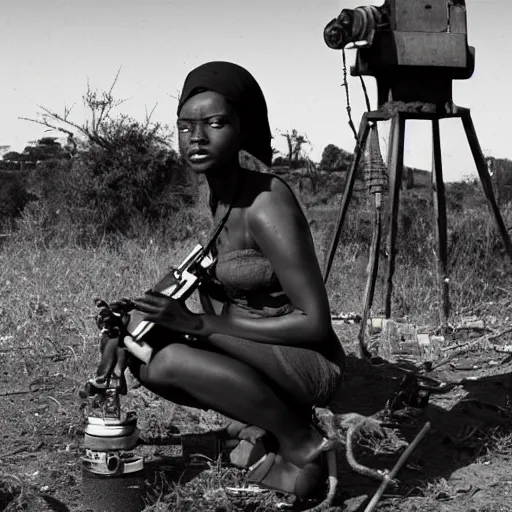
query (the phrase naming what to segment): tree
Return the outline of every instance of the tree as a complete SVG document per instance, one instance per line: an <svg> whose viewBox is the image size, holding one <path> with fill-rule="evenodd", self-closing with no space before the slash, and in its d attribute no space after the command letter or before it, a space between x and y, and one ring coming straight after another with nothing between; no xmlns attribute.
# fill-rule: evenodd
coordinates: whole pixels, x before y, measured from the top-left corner
<svg viewBox="0 0 512 512"><path fill-rule="evenodd" d="M288 165L293 168L297 168L300 164L303 159L302 158L303 145L310 144L305 135L299 134L295 128L290 132L282 133L281 136L285 137L287 142L288 152Z"/></svg>
<svg viewBox="0 0 512 512"><path fill-rule="evenodd" d="M59 131L67 135L68 139L68 144L73 154L80 148L80 138L84 138L87 144L94 144L105 149L109 148L116 141L111 137L117 134L106 128L109 121L111 121L114 109L120 106L125 101L115 99L112 93L120 74L119 69L108 91L99 91L91 89L89 83L82 99L91 116L81 125L75 122L70 117L73 108L65 107L63 114L59 114L43 106L38 106L42 112L39 118L19 118L42 125L52 130ZM146 117L146 129L151 123L151 112ZM121 123L131 120L126 116L121 116ZM154 126L156 133L160 127Z"/></svg>
<svg viewBox="0 0 512 512"><path fill-rule="evenodd" d="M348 171L351 163L352 155L333 144L329 144L324 148L319 166L322 171L337 172Z"/></svg>
<svg viewBox="0 0 512 512"><path fill-rule="evenodd" d="M0 170L7 170L16 171L21 169L23 165L23 159L24 159L23 155L18 152L14 151L10 151L5 154L0 162Z"/></svg>
<svg viewBox="0 0 512 512"><path fill-rule="evenodd" d="M56 137L44 137L34 142L33 144L25 147L21 156L23 161L37 162L70 157L69 154L62 148L61 144L56 141Z"/></svg>
<svg viewBox="0 0 512 512"><path fill-rule="evenodd" d="M3 156L3 160L7 162L18 162L22 160L22 158L21 154L15 151L10 151Z"/></svg>
<svg viewBox="0 0 512 512"><path fill-rule="evenodd" d="M42 115L38 118L28 120L68 134L68 141L72 151L72 158L58 166L44 165L39 170L37 188L46 201L49 220L57 209L61 219L67 216L68 222L83 232L81 239L88 242L100 239L104 234L113 233L134 234L148 224L154 229L155 221L172 218L172 222L165 223L172 231L171 235L177 237L185 236L184 227L177 220L187 215L186 206L193 204L196 198L196 182L188 172L180 167L178 156L171 146L170 133L166 126L151 122L151 112L142 123L124 114L116 114L114 109L124 102L114 99L112 91L119 75L107 92L92 91L88 85L83 99L89 113L88 119L81 125L70 118L71 109L65 108L63 116L42 106ZM38 146L52 146L50 139ZM47 187L49 182L54 182L55 186Z"/></svg>

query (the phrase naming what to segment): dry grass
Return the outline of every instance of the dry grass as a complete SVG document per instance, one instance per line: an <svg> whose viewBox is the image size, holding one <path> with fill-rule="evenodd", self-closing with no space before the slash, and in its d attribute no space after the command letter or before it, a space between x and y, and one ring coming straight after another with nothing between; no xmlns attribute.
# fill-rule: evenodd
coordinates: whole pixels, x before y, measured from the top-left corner
<svg viewBox="0 0 512 512"><path fill-rule="evenodd" d="M16 348L16 357L21 357L27 375L31 374L42 357L57 357L70 352L73 357L67 359L69 366L62 371L71 375L84 375L92 370L84 361L95 360L97 351L97 329L93 318L96 312L94 297L100 297L110 301L125 296L136 296L152 286L165 269L185 256L194 243L185 243L169 248L152 243L141 244L127 240L120 249L104 244L98 247L86 249L75 246L51 247L29 243L14 236L0 251L0 290L2 301L0 308L0 347L7 355L9 347Z"/></svg>
<svg viewBox="0 0 512 512"><path fill-rule="evenodd" d="M279 501L274 493L264 493L249 495L236 495L228 489L243 487L243 473L235 468L225 466L218 461L212 461L208 460L200 478L195 478L184 484L172 484L162 481L160 495L153 505L146 508L144 512L172 512L176 511L191 512L199 510L206 512L222 511L227 512L262 512L274 509Z"/></svg>
<svg viewBox="0 0 512 512"><path fill-rule="evenodd" d="M94 372L97 359L97 330L93 317L96 311L93 300L97 296L111 301L124 296L135 296L147 289L172 265L180 262L195 244L195 240L166 244L147 235L137 240L124 240L115 244L104 242L95 247L85 248L68 243L51 244L39 233L34 218L25 217L18 232L4 242L0 250L0 355L6 361L15 361L27 379L47 372L41 362L48 358L58 362L60 373L82 383ZM507 274L496 233L488 228L487 210L451 216L451 241L455 240L455 247L451 254L451 299L455 316L484 312L503 315L512 298L506 291L511 289L510 273ZM394 316L406 316L415 323L437 323L438 298L431 230L427 222L419 222L417 228L398 256L394 294ZM200 479L195 479L184 485L160 483L161 492L156 501L147 511L195 510L254 511L268 510L270 497L238 498L228 495L226 487L240 485L241 473L210 460ZM352 212L337 252L328 286L331 308L334 313L354 311L360 312L365 283L370 224L361 211ZM141 427L154 430L155 436L165 437L174 423L188 424L191 431L219 427L225 419L219 415L180 407L156 398L149 393L136 392L129 398L141 411ZM309 209L306 213L310 219L319 257L322 262L331 238L338 204ZM425 487L423 503L417 510L437 510L439 492L443 493L443 481ZM510 437L497 434L491 450L511 452ZM380 313L382 293L378 287L373 314ZM506 225L512 225L512 208L505 211ZM419 260L417 254L424 254L424 260ZM433 508L420 508L426 503ZM426 245L417 247L422 239Z"/></svg>

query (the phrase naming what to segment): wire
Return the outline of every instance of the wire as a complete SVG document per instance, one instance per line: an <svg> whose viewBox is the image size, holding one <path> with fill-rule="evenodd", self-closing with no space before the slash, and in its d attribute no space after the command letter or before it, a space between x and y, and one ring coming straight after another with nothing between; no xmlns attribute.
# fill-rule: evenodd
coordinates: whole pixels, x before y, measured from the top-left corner
<svg viewBox="0 0 512 512"><path fill-rule="evenodd" d="M348 123L352 131L357 144L359 144L358 136L352 119L351 110L349 88L348 86L347 75L346 58L345 49L342 49L343 69L343 81L342 85L345 89L346 99L346 108L348 116Z"/></svg>
<svg viewBox="0 0 512 512"><path fill-rule="evenodd" d="M347 77L347 70L345 49L343 47L342 51L343 67L343 81L342 85L345 89L346 101L346 108L348 116L348 123L352 131L357 144L359 144L358 136L352 117L352 110L350 102L350 96ZM367 111L371 111L371 107L367 89L363 77L359 76L361 85L364 95Z"/></svg>
<svg viewBox="0 0 512 512"><path fill-rule="evenodd" d="M361 87L362 87L365 98L366 105L367 109L367 111L371 111L371 107L367 90L366 85L362 76L360 74L359 78L360 78Z"/></svg>

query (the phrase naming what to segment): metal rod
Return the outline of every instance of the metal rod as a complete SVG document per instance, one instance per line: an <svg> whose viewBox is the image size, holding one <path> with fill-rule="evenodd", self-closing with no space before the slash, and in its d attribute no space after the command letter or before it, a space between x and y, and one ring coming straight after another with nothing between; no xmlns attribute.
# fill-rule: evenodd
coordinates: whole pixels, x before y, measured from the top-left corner
<svg viewBox="0 0 512 512"><path fill-rule="evenodd" d="M327 282L330 272L346 215L348 207L353 191L357 171L362 154L364 151L369 131L369 124L365 113L361 119L358 136L358 142L355 149L352 164L346 180L341 204L334 236L332 240L325 260L324 271L324 282Z"/></svg>
<svg viewBox="0 0 512 512"><path fill-rule="evenodd" d="M465 110L461 115L462 121L470 147L477 169L488 204L489 209L494 216L497 226L502 238L506 250L512 262L512 244L508 232L501 215L494 195L491 178L475 130L471 115L469 110Z"/></svg>
<svg viewBox="0 0 512 512"><path fill-rule="evenodd" d="M385 306L385 314L386 318L390 318L391 314L391 300L393 288L393 278L395 267L396 239L398 223L399 197L402 180L403 172L404 142L405 136L405 117L400 113L396 113L396 123L394 127L393 144L390 148L391 153L390 158L389 173L390 177L389 216L388 255L388 261L386 277Z"/></svg>
<svg viewBox="0 0 512 512"><path fill-rule="evenodd" d="M363 512L372 512L382 497L386 488L394 478L405 462L431 427L431 425L428 421L414 439L404 451L395 465L380 485L377 491Z"/></svg>
<svg viewBox="0 0 512 512"><path fill-rule="evenodd" d="M445 188L443 176L440 135L439 120L435 118L432 122L433 151L432 160L432 180L434 200L434 208L437 230L437 271L438 279L441 295L441 302L439 310L440 314L440 320L443 331L446 329L450 310L448 268L447 262L448 258L447 245L447 216L446 209Z"/></svg>
<svg viewBox="0 0 512 512"><path fill-rule="evenodd" d="M365 344L365 334L367 321L369 316L373 300L379 265L379 257L381 241L382 220L381 203L381 192L376 192L375 197L374 226L372 241L369 258L369 272L365 292L363 313L358 337L360 356L366 358L371 356Z"/></svg>

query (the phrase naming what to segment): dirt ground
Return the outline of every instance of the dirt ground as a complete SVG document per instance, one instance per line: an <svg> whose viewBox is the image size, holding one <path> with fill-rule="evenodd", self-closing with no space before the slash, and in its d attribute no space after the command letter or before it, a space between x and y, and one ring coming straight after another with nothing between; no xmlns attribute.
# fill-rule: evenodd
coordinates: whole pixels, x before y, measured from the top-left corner
<svg viewBox="0 0 512 512"><path fill-rule="evenodd" d="M410 402L419 398L404 383L405 373L394 364L372 365L350 353L344 385L329 406L335 414L354 413L377 417L386 411L386 421L399 439L410 442L427 420L433 426L398 475L398 485L389 488L376 510L382 511L455 512L495 512L509 510L512 497L512 477L509 472L512 455L512 356L472 345L457 356L457 351L446 351L424 375L447 382L444 388L423 397L422 407L411 407ZM83 495L81 456L85 420L83 402L78 395L84 383L63 372L64 364L58 358L33 368L29 376L14 360L12 354L4 353L0 369L0 511L84 511L88 508ZM183 481L199 478L204 467L196 466L186 468L178 449L171 441L190 428L190 418L176 416L158 437L147 420L141 427L141 438L147 442L138 448L148 463L158 466L167 481ZM336 497L332 510L362 512L378 486L377 482L353 472L340 452L340 490ZM363 442L356 454L359 462L374 468L389 469L395 464L404 445L397 451L365 447ZM157 411L163 402L138 390L131 391L133 404L140 412ZM344 339L354 339L355 328L343 328ZM155 481L146 483L154 498L159 484ZM207 431L209 427L198 425L198 430ZM456 343L463 344L468 340L459 338ZM150 436L145 427L153 430Z"/></svg>

